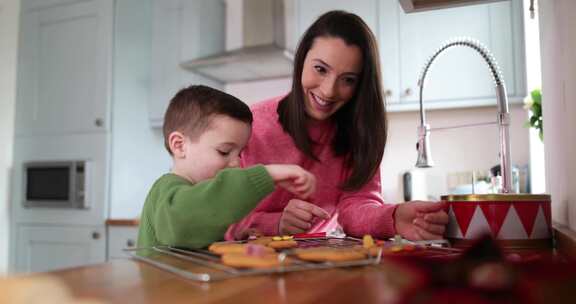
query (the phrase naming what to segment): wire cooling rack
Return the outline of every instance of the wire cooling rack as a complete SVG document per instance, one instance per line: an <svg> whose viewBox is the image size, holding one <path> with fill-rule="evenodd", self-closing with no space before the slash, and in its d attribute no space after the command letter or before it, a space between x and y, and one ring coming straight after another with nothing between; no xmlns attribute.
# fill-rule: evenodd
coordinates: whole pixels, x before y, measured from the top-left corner
<svg viewBox="0 0 576 304"><path fill-rule="evenodd" d="M372 265L379 264L381 260L381 251L375 256L368 256L364 259L344 262L312 262L296 259L292 249L282 250L278 256L280 260L290 259L290 263L282 264L277 267L260 269L246 268L236 268L222 264L219 256L203 249L191 249L166 246L156 246L148 248L125 249L125 252L135 259L155 266L191 280L207 282L242 276L264 274L283 273L309 270ZM298 248L328 247L337 248L349 248L362 245L362 241L356 238L346 237L338 238L330 237L318 238L293 239L298 242Z"/></svg>

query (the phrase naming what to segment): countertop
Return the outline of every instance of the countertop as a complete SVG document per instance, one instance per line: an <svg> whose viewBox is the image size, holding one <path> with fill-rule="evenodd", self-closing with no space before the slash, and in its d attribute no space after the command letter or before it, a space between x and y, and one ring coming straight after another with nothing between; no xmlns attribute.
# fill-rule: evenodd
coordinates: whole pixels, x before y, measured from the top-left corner
<svg viewBox="0 0 576 304"><path fill-rule="evenodd" d="M398 296L396 292L408 286L413 279L408 272L404 272L395 264L385 263L377 266L304 271L277 275L265 275L235 278L221 281L206 283L191 281L142 262L128 259L120 259L108 263L65 270L49 273L61 280L71 289L74 296L78 298L94 298L109 303L203 303L209 302L254 303L381 303Z"/></svg>
<svg viewBox="0 0 576 304"><path fill-rule="evenodd" d="M112 219L107 219L106 222L106 226L138 226L139 224L139 220L138 218L134 219L123 219L116 218Z"/></svg>

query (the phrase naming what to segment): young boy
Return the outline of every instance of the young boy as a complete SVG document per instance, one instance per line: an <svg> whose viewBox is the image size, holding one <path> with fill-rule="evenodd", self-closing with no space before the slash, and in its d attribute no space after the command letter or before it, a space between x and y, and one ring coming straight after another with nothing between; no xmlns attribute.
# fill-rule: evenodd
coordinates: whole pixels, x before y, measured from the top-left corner
<svg viewBox="0 0 576 304"><path fill-rule="evenodd" d="M229 94L204 86L191 86L178 92L170 102L164 118L163 134L165 146L173 160L172 172L161 176L154 184L150 190L143 208L139 230L138 247L165 245L200 248L223 239L228 226L244 217L266 196L273 191L275 183L302 198L308 197L315 189L315 177L297 165L259 165L243 169L239 168L239 154L248 142L251 132L252 114L247 105Z"/></svg>

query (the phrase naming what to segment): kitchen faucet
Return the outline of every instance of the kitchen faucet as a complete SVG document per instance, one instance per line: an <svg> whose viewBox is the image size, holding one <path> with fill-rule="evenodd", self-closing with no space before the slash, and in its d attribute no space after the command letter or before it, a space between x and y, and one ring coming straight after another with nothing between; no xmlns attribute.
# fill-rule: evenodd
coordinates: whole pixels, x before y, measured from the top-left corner
<svg viewBox="0 0 576 304"><path fill-rule="evenodd" d="M499 155L502 178L502 186L500 190L501 193L508 193L512 192L510 153L509 128L510 121L508 103L504 81L496 61L490 51L478 41L468 38L456 38L445 43L428 59L420 76L418 82L419 90L420 124L418 128L418 141L417 145L418 155L416 167L421 168L428 168L434 165L430 155L429 135L431 131L430 125L426 123L425 113L422 100L424 81L429 68L438 55L447 49L454 46L465 46L473 49L479 53L487 64L489 68L495 83L496 97L498 108L498 117L497 122L499 129ZM466 127L464 126L455 126L449 128Z"/></svg>

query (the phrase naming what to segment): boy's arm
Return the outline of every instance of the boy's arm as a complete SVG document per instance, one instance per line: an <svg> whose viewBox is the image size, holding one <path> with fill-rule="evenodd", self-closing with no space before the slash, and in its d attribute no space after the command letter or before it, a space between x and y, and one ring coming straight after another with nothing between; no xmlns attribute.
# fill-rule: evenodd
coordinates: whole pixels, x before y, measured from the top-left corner
<svg viewBox="0 0 576 304"><path fill-rule="evenodd" d="M296 197L304 199L308 198L316 190L316 178L309 172L297 165L283 164L268 164L266 167L270 175L279 186L296 195ZM247 238L249 233L254 231L249 227L258 227L258 232L267 235L274 235L278 234L278 225L282 212L274 212L254 211L239 222L230 226L225 236L225 240L242 239Z"/></svg>
<svg viewBox="0 0 576 304"><path fill-rule="evenodd" d="M250 212L263 198L274 190L274 183L264 166L255 166L247 169L227 169L220 172L212 179L201 182L192 186L184 184L176 186L175 190L171 192L165 203L158 205L154 213L157 239L162 244L198 248L204 247L215 241L222 240L229 225L239 220Z"/></svg>

